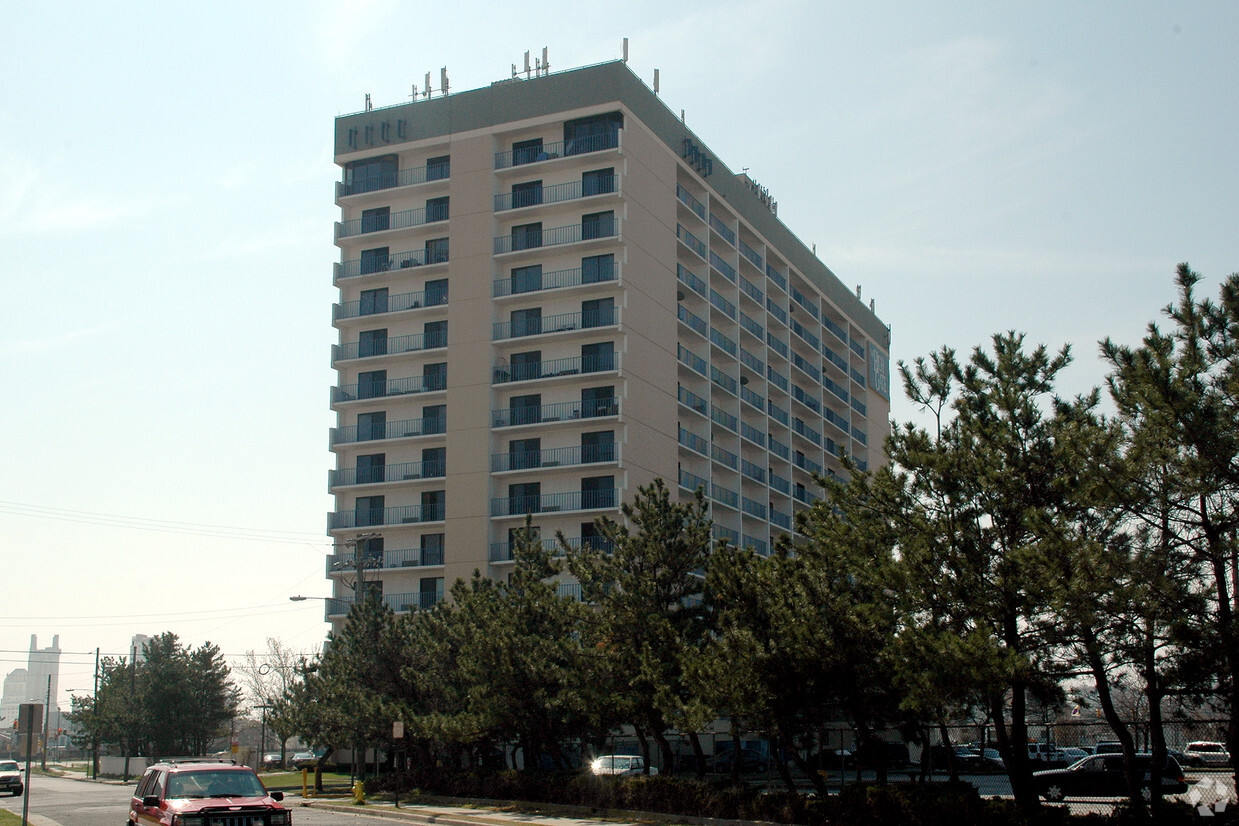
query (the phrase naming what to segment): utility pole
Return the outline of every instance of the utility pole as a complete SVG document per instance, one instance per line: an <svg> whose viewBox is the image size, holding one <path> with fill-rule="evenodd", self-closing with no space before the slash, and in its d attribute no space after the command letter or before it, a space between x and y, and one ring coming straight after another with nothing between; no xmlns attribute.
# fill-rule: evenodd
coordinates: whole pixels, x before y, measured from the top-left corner
<svg viewBox="0 0 1239 826"><path fill-rule="evenodd" d="M41 763L42 770L46 773L47 765L48 739L50 719L50 709L52 676L49 673L47 681L47 697L45 709L45 717L43 733L43 743Z"/></svg>
<svg viewBox="0 0 1239 826"><path fill-rule="evenodd" d="M98 750L99 748L98 727L96 722L96 725L92 726L92 771L93 779L98 780L99 758ZM97 706L98 698L99 668L100 649L97 646L96 651L94 678L94 687L92 703L92 709L95 713L96 721L98 720L98 710Z"/></svg>

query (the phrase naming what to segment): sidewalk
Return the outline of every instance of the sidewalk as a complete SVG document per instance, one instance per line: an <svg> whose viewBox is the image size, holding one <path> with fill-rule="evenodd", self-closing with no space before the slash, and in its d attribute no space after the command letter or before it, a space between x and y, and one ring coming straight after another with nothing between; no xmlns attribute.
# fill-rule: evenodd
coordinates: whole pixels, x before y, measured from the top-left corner
<svg viewBox="0 0 1239 826"><path fill-rule="evenodd" d="M289 795L284 799L287 805L397 819L416 823L435 824L439 826L594 826L604 820L617 826L638 826L644 819L613 820L603 817L584 817L538 812L445 805L439 804L401 803L398 810L391 801L369 801L363 806L354 805L349 799L315 799ZM631 817L635 813L623 813Z"/></svg>

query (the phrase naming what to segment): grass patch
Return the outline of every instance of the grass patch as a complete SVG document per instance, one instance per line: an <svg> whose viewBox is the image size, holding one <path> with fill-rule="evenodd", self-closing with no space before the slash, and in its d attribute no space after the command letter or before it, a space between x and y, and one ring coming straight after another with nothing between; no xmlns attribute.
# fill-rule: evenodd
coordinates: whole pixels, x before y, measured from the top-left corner
<svg viewBox="0 0 1239 826"><path fill-rule="evenodd" d="M299 786L302 781L301 771L272 772L264 772L260 774L260 778L267 787L287 787L293 785ZM350 775L337 772L322 772L323 784L332 784L347 783ZM308 775L307 785L313 786L314 780L314 774L311 770Z"/></svg>
<svg viewBox="0 0 1239 826"><path fill-rule="evenodd" d="M20 816L9 811L0 809L0 826L20 826L22 820Z"/></svg>

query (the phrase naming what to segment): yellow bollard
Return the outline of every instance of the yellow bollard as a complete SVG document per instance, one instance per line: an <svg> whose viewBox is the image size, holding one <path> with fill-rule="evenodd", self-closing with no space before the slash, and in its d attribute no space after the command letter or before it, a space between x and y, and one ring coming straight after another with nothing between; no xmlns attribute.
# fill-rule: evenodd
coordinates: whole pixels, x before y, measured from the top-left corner
<svg viewBox="0 0 1239 826"><path fill-rule="evenodd" d="M354 803L358 805L365 805L366 803L364 784L362 781L358 780L353 783L352 792L354 799Z"/></svg>
<svg viewBox="0 0 1239 826"><path fill-rule="evenodd" d="M302 778L302 799L308 797L308 769L302 768L301 772Z"/></svg>

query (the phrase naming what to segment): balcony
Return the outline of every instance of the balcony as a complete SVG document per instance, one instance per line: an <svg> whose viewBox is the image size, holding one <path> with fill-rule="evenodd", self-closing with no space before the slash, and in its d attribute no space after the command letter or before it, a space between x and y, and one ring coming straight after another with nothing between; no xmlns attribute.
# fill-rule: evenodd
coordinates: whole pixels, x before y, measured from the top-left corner
<svg viewBox="0 0 1239 826"><path fill-rule="evenodd" d="M439 566L443 564L444 553L441 548L428 549L412 548L411 549L389 550L373 555L363 555L362 562L364 570L393 569L416 567ZM354 552L347 552L327 556L327 575L356 572L356 557Z"/></svg>
<svg viewBox="0 0 1239 826"><path fill-rule="evenodd" d="M617 443L612 442L603 444L571 446L534 451L498 453L491 456L490 467L492 472L539 469L555 467L568 467L617 461Z"/></svg>
<svg viewBox="0 0 1239 826"><path fill-rule="evenodd" d="M372 381L332 387L331 404L394 396L427 393L446 390L446 375L439 374L378 381Z"/></svg>
<svg viewBox="0 0 1239 826"><path fill-rule="evenodd" d="M416 592L401 594L383 594L382 601L388 608L397 613L407 613L419 610L429 610L444 599L444 595L440 591L432 592ZM326 600L325 619L337 618L345 616L350 612L353 602L352 596L337 598L330 598Z"/></svg>
<svg viewBox="0 0 1239 826"><path fill-rule="evenodd" d="M416 309L446 305L448 301L448 291L441 287L424 291L374 297L361 301L344 302L333 305L333 322L374 315L400 312Z"/></svg>
<svg viewBox="0 0 1239 826"><path fill-rule="evenodd" d="M445 476L446 464L444 460L400 463L371 467L349 468L329 471L329 486L333 488L343 486L348 486L387 483L403 481L441 478Z"/></svg>
<svg viewBox="0 0 1239 826"><path fill-rule="evenodd" d="M546 144L536 147L524 147L502 152L495 153L495 169L500 170L535 163L614 149L620 146L620 130L614 132Z"/></svg>
<svg viewBox="0 0 1239 826"><path fill-rule="evenodd" d="M586 539L579 537L564 537L569 548L575 550L581 548L583 545L607 552L611 551L611 543L601 537L593 537ZM513 561L514 543L506 542L496 542L489 545L489 562L495 563ZM562 555L562 547L556 538L540 539L539 544L542 550L557 556Z"/></svg>
<svg viewBox="0 0 1239 826"><path fill-rule="evenodd" d="M699 489L703 491L709 490L709 484L707 480L701 477L681 469L679 473L679 478L678 482L680 487L695 493Z"/></svg>
<svg viewBox="0 0 1239 826"><path fill-rule="evenodd" d="M501 193L494 196L494 211L497 212L534 206L558 203L615 192L618 177L613 175L589 180L573 181L532 190Z"/></svg>
<svg viewBox="0 0 1239 826"><path fill-rule="evenodd" d="M384 273L393 270L399 270L446 263L449 259L448 248L432 248L407 251L381 256L374 256L363 259L350 259L334 265L334 277L336 282L351 278Z"/></svg>
<svg viewBox="0 0 1239 826"><path fill-rule="evenodd" d="M493 324L492 335L495 341L554 333L611 326L619 323L619 309L612 307L604 309L551 315L512 322L498 322Z"/></svg>
<svg viewBox="0 0 1239 826"><path fill-rule="evenodd" d="M681 225L677 224L677 238L696 254L703 260L707 260L707 248L704 242L699 239Z"/></svg>
<svg viewBox="0 0 1239 826"><path fill-rule="evenodd" d="M366 342L355 341L332 346L332 364L342 361L388 355L395 355L445 347L447 346L446 335L442 333L435 333L428 336L423 334L413 334Z"/></svg>
<svg viewBox="0 0 1239 826"><path fill-rule="evenodd" d="M604 489L593 491L579 491L531 496L509 496L492 498L490 502L490 516L495 517L523 516L527 514L558 512L570 512L616 508L619 500L619 489Z"/></svg>
<svg viewBox="0 0 1239 826"><path fill-rule="evenodd" d="M360 426L351 426L332 428L330 434L330 442L331 446L367 441L397 439L445 433L446 427L446 420L440 417L432 417L388 422L378 425Z"/></svg>
<svg viewBox="0 0 1239 826"><path fill-rule="evenodd" d="M444 520L444 506L437 505L424 508L419 505L339 511L329 513L329 530L351 529L365 527L394 526L440 521Z"/></svg>
<svg viewBox="0 0 1239 826"><path fill-rule="evenodd" d="M445 204L439 207L410 209L383 215L372 216L336 223L336 240L383 231L406 229L449 220L449 207Z"/></svg>
<svg viewBox="0 0 1239 826"><path fill-rule="evenodd" d="M510 276L494 280L493 285L493 297L501 297L590 284L612 282L618 279L618 264L606 266L595 266L587 269L579 268L542 273L535 278L527 275L516 278Z"/></svg>
<svg viewBox="0 0 1239 826"><path fill-rule="evenodd" d="M340 199L346 197L380 190L411 186L438 180L447 180L450 175L450 162L411 168L359 177L350 182L341 181L336 183L336 198Z"/></svg>
<svg viewBox="0 0 1239 826"><path fill-rule="evenodd" d="M493 384L497 384L610 371L619 369L619 356L615 353L604 353L597 355L556 359L537 362L508 365L504 364L496 365L493 369Z"/></svg>
<svg viewBox="0 0 1239 826"><path fill-rule="evenodd" d="M609 398L548 404L538 407L525 407L498 409L492 411L492 427L496 428L513 426L614 416L618 414L618 399L614 397Z"/></svg>
<svg viewBox="0 0 1239 826"><path fill-rule="evenodd" d="M706 208L702 202L696 198L686 189L681 185L677 183L676 194L678 199L703 221L707 221L707 215Z"/></svg>
<svg viewBox="0 0 1239 826"><path fill-rule="evenodd" d="M516 232L493 238L495 255L525 250L564 245L587 241L617 237L619 221L609 215L598 221L577 223L545 230Z"/></svg>

